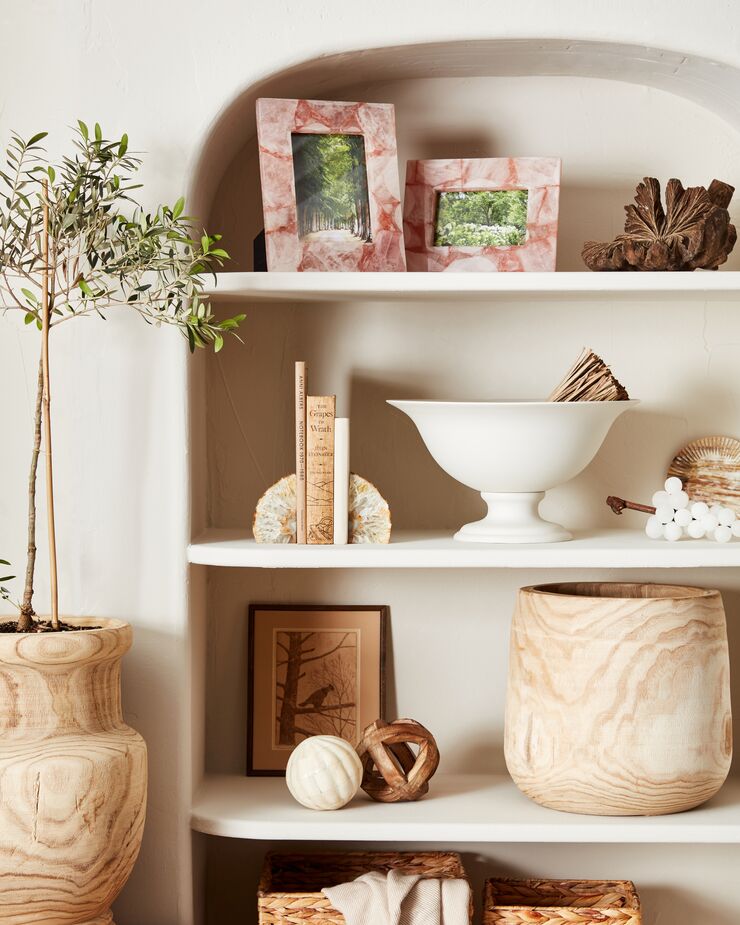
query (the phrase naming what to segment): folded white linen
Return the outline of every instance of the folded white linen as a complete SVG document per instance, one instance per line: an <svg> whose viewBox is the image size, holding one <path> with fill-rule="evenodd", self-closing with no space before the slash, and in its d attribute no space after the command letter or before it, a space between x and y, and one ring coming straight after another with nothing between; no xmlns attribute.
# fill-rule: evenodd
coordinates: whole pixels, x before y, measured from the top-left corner
<svg viewBox="0 0 740 925"><path fill-rule="evenodd" d="M375 871L362 875L353 881L322 890L333 906L342 913L348 925L469 925L470 886L465 879L428 879L391 870L387 874Z"/></svg>

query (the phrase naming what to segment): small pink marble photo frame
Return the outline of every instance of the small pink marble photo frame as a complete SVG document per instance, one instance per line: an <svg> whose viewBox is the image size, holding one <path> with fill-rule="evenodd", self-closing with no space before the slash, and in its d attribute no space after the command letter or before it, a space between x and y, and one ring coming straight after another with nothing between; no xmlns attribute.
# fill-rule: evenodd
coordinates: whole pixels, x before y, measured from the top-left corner
<svg viewBox="0 0 740 925"><path fill-rule="evenodd" d="M256 111L268 271L337 271L354 272L399 271L406 270L393 104L276 99L258 99Z"/></svg>
<svg viewBox="0 0 740 925"><path fill-rule="evenodd" d="M404 213L404 231L408 271L462 272L479 271L510 272L555 270L561 163L559 158L523 157L408 161ZM438 212L446 194L503 191L526 190L526 233L523 218L520 236L523 242L512 244L467 246L455 243L440 243L446 236L438 227ZM517 238L517 231L512 231L509 238ZM448 230L448 238L454 234Z"/></svg>

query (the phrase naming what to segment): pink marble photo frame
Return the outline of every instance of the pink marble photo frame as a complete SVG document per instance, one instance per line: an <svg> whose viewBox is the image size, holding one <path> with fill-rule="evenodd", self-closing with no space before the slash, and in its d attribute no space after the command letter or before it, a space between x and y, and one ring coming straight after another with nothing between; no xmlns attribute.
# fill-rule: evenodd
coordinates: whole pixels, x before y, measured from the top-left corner
<svg viewBox="0 0 740 925"><path fill-rule="evenodd" d="M267 261L268 271L338 271L353 272L402 271L406 269L393 104L274 99L258 99L256 108ZM360 151L364 149L364 167L361 171L365 194L361 205L363 230L359 235L346 228L323 227L307 232L304 215L299 219L294 163L295 135L361 135Z"/></svg>
<svg viewBox="0 0 740 925"><path fill-rule="evenodd" d="M492 271L496 272L555 271L561 163L559 158L523 157L408 161L404 210L404 232L408 270L446 272ZM504 246L470 246L450 245L434 246L439 193L447 192L514 190L528 190L527 203L526 236L524 243Z"/></svg>

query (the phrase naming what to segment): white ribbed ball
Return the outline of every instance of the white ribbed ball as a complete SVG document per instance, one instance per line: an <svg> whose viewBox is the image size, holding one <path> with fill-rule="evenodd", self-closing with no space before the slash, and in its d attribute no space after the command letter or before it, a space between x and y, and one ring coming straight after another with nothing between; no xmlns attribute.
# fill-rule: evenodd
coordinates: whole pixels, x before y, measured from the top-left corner
<svg viewBox="0 0 740 925"><path fill-rule="evenodd" d="M316 735L303 740L291 753L286 770L286 782L291 795L306 808L317 810L334 810L342 807L351 801L359 789L363 773L362 764L352 744L342 738L326 735Z"/></svg>

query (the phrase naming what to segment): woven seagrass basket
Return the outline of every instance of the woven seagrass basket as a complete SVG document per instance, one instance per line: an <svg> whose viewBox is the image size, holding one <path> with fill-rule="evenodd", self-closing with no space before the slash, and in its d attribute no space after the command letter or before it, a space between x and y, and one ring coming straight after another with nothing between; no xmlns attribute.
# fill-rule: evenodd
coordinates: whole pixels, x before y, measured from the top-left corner
<svg viewBox="0 0 740 925"><path fill-rule="evenodd" d="M483 925L564 925L607 923L611 925L641 925L640 900L631 881L604 881L491 879L486 881L484 893Z"/></svg>
<svg viewBox="0 0 740 925"><path fill-rule="evenodd" d="M396 869L408 874L418 874L426 878L467 878L459 855L451 852L363 852L284 854L275 852L266 855L258 891L259 925L345 925L345 919L321 892L323 888L351 881L363 874L372 871L386 872Z"/></svg>

